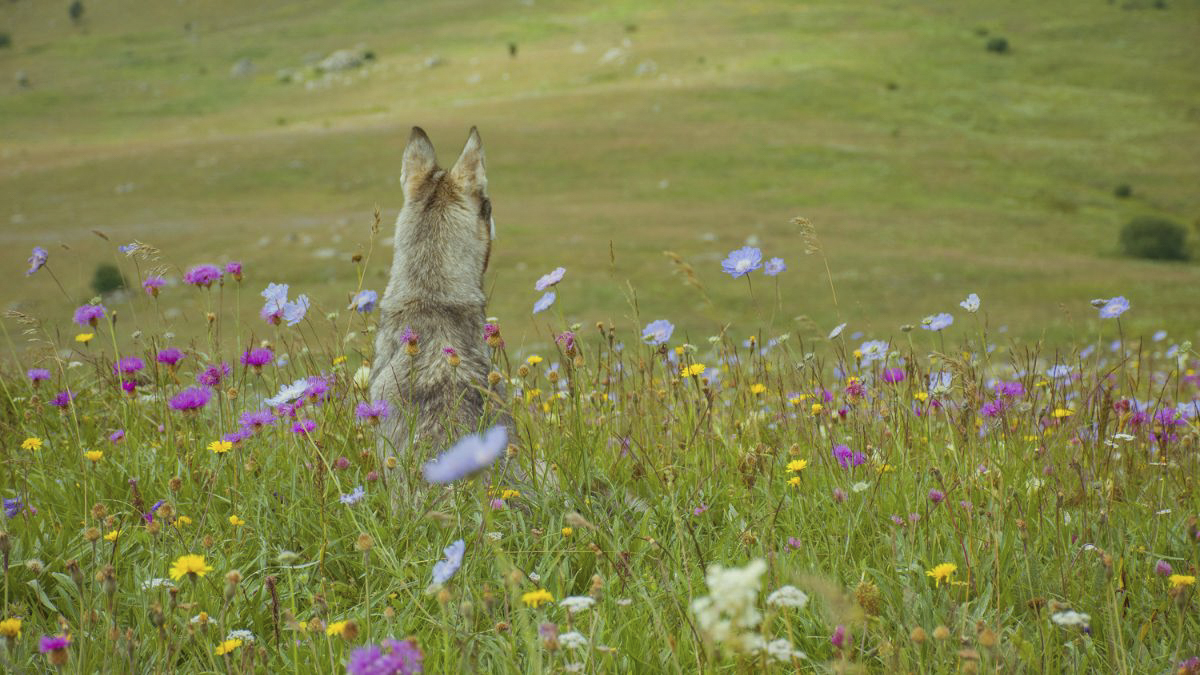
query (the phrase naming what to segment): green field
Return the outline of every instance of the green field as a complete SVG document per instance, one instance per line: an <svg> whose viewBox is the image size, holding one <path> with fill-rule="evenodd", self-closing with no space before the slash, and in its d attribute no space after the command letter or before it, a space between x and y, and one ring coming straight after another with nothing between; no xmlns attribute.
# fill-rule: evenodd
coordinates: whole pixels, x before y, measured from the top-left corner
<svg viewBox="0 0 1200 675"><path fill-rule="evenodd" d="M840 321L881 337L936 311L950 311L967 291L981 294L993 328L1007 324L1013 336L1067 338L1088 330L1090 298L1127 295L1137 310L1126 318L1139 335L1163 328L1191 338L1200 318L1200 267L1119 258L1117 230L1134 215L1161 215L1191 227L1200 214L1200 44L1194 38L1200 8L1193 2L1150 3L838 2L618 3L548 2L93 2L77 27L59 5L24 0L0 4L0 27L13 41L0 52L0 227L5 305L66 326L70 307L91 296L87 286L96 262L112 260L112 245L136 239L158 246L174 274L195 263L239 258L248 267L248 294L279 280L314 298L323 311L339 311L357 282L349 257L366 245L372 210L382 208L385 237L399 206L399 157L412 124L428 129L444 162L453 162L471 124L483 134L499 236L493 257L491 313L506 321L512 340L534 340L529 319L535 278L559 264L569 268L559 305L570 320L631 322L628 280L643 313L669 316L697 336L714 334L724 320L748 329L771 312L768 292L757 307L741 300L742 285L720 274L718 260L749 237L788 262L775 328L818 336ZM327 79L304 65L339 48L371 49L374 62ZM807 257L791 219L801 214L817 224L840 302L834 306L819 258ZM739 310L718 316L673 274L663 250L675 250L693 265L712 300ZM71 302L48 278L18 279L31 246L45 245ZM383 290L391 250L384 246L371 258L365 284ZM984 44L997 35L1010 41L1009 54L990 53ZM234 78L230 69L244 57L254 62L254 75ZM309 84L278 82L281 69L293 69ZM197 306L166 298L194 323ZM1113 195L1123 182L1134 189L1127 200ZM15 84L16 71L27 73L29 88Z"/></svg>

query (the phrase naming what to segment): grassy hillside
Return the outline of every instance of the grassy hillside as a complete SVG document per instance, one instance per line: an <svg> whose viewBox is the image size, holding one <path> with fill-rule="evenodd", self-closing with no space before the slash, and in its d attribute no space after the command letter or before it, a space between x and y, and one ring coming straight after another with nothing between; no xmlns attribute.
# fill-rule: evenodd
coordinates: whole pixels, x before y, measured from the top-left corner
<svg viewBox="0 0 1200 675"><path fill-rule="evenodd" d="M1200 314L1197 266L1143 262L1117 257L1117 229L1136 214L1163 215L1190 226L1199 217L1200 51L1195 38L1197 3L1000 3L734 2L722 3L446 2L86 2L82 22L72 25L64 5L21 0L0 5L0 26L13 40L0 54L0 267L9 270L3 304L66 325L71 305L90 296L86 286L96 262L111 260L113 244L138 239L160 247L173 271L201 262L240 258L248 267L248 294L275 280L287 281L328 311L339 310L357 283L349 257L366 244L373 207L381 207L386 227L399 207L399 156L411 125L425 126L446 162L453 162L471 124L483 132L499 236L493 259L491 312L503 319L513 340L529 339L533 280L556 265L569 267L559 304L569 320L629 319L628 280L644 313L668 316L696 335L711 335L720 325L699 294L674 278L662 250L675 250L693 265L714 302L741 307L731 318L746 332L772 314L766 292L759 307L743 302L743 285L720 274L718 260L749 237L788 262L774 327L817 336L842 319L878 337L955 305L968 291L980 293L993 326L1007 324L1014 336L1063 338L1088 332L1090 298L1124 294L1137 310L1126 316L1137 334L1167 328L1177 337L1194 337ZM305 65L336 50L358 46L375 54L364 67L326 78ZM818 227L839 297L835 307L819 259L807 257L791 217L808 216ZM45 245L70 301L46 275L17 279L30 247ZM391 253L385 246L371 258L365 285L382 289ZM197 307L168 294L164 301L195 323ZM230 69L243 58L253 62L253 75L234 77ZM1011 44L1006 55L984 49L998 35ZM1112 194L1124 182L1134 189L1126 200ZM303 81L279 82L283 68Z"/></svg>

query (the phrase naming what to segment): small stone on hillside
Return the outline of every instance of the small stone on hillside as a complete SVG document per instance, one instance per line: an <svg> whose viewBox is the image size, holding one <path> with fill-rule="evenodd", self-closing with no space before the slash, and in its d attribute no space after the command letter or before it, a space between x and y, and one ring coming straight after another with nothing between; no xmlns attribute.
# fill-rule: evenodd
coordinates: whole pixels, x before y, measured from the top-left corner
<svg viewBox="0 0 1200 675"><path fill-rule="evenodd" d="M237 78L252 76L256 71L256 67L253 61L248 58L244 58L237 61L231 68L230 75Z"/></svg>
<svg viewBox="0 0 1200 675"><path fill-rule="evenodd" d="M443 57L436 55L431 55L425 59L423 64L425 68L432 68L446 64L445 63L445 59Z"/></svg>
<svg viewBox="0 0 1200 675"><path fill-rule="evenodd" d="M362 53L360 51L348 50L343 49L335 51L317 64L317 70L324 72L338 72L361 67L363 63Z"/></svg>
<svg viewBox="0 0 1200 675"><path fill-rule="evenodd" d="M603 65L614 64L621 65L628 59L627 51L619 47L613 47L606 51L599 60L599 64Z"/></svg>

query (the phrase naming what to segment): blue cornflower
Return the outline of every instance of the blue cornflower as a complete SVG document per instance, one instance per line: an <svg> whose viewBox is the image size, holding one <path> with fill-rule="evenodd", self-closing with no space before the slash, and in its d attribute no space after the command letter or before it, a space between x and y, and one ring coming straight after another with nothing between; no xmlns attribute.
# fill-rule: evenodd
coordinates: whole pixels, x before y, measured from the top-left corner
<svg viewBox="0 0 1200 675"><path fill-rule="evenodd" d="M48 262L48 254L47 250L39 246L33 247L31 256L28 260L30 267L26 274L29 276L35 273L43 267Z"/></svg>
<svg viewBox="0 0 1200 675"><path fill-rule="evenodd" d="M459 539L443 550L445 558L435 563L432 572L432 579L434 584L443 584L449 580L458 570L461 566L465 550L465 540Z"/></svg>
<svg viewBox="0 0 1200 675"><path fill-rule="evenodd" d="M783 259L776 257L767 261L764 266L763 271L764 275L769 276L775 276L787 270L787 266Z"/></svg>
<svg viewBox="0 0 1200 675"><path fill-rule="evenodd" d="M935 331L940 331L950 326L953 322L953 317L949 314L945 312L925 317L922 321L922 328L926 330Z"/></svg>
<svg viewBox="0 0 1200 675"><path fill-rule="evenodd" d="M365 489L360 485L348 494L344 494L339 497L340 503L350 506L356 504L366 496Z"/></svg>
<svg viewBox="0 0 1200 675"><path fill-rule="evenodd" d="M552 291L548 291L539 299L535 303L533 307L533 314L539 313L547 309L552 306L556 299L556 294Z"/></svg>
<svg viewBox="0 0 1200 675"><path fill-rule="evenodd" d="M368 313L374 310L378 302L378 294L375 290L365 289L358 292L351 301L349 308L363 313Z"/></svg>
<svg viewBox="0 0 1200 675"><path fill-rule="evenodd" d="M660 319L651 322L647 324L643 331L642 338L648 345L657 346L666 343L670 338L675 327L668 320Z"/></svg>
<svg viewBox="0 0 1200 675"><path fill-rule="evenodd" d="M286 321L289 326L294 326L303 320L310 305L310 301L306 295L299 295L295 301L286 303L282 308L282 318Z"/></svg>
<svg viewBox="0 0 1200 675"><path fill-rule="evenodd" d="M739 278L761 267L762 263L762 255L760 249L753 247L747 246L730 252L726 259L722 261L722 269L734 278Z"/></svg>
<svg viewBox="0 0 1200 675"><path fill-rule="evenodd" d="M980 299L976 293L970 293L965 300L959 303L967 312L973 313L977 312L980 307Z"/></svg>
<svg viewBox="0 0 1200 675"><path fill-rule="evenodd" d="M1104 305L1099 308L1099 317L1103 319L1117 318L1126 311L1130 309L1130 304L1124 296L1117 296L1110 299L1106 300Z"/></svg>
<svg viewBox="0 0 1200 675"><path fill-rule="evenodd" d="M502 425L498 425L481 434L471 434L463 437L457 443L434 460L427 462L423 468L424 477L429 483L442 484L455 481L487 468L503 455L507 447L507 429Z"/></svg>
<svg viewBox="0 0 1200 675"><path fill-rule="evenodd" d="M543 291L558 284L562 279L565 273L565 268L559 267L547 274L542 276L535 284L535 290L539 291Z"/></svg>
<svg viewBox="0 0 1200 675"><path fill-rule="evenodd" d="M10 499L6 498L3 501L3 507L7 518L12 518L19 514L23 507L23 501L19 498L14 498Z"/></svg>

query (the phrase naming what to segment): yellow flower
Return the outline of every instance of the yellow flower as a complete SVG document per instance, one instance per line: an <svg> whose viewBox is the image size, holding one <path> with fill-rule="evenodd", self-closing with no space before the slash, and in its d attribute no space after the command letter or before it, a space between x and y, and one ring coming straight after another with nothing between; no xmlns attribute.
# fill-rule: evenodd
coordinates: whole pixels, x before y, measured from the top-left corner
<svg viewBox="0 0 1200 675"><path fill-rule="evenodd" d="M113 542L117 540L120 534L119 530L113 530L104 535L104 539L109 542Z"/></svg>
<svg viewBox="0 0 1200 675"><path fill-rule="evenodd" d="M1063 408L1056 408L1053 412L1053 416L1056 418L1062 418L1067 417L1073 415L1073 411L1069 409Z"/></svg>
<svg viewBox="0 0 1200 675"><path fill-rule="evenodd" d="M19 638L21 634L22 618L9 618L0 621L0 636L12 639Z"/></svg>
<svg viewBox="0 0 1200 675"><path fill-rule="evenodd" d="M228 451L232 449L232 442L221 440L214 441L208 444L207 448L214 453L219 454L227 453Z"/></svg>
<svg viewBox="0 0 1200 675"><path fill-rule="evenodd" d="M531 355L526 359L526 363L531 366L537 365L543 361L543 358L535 354L536 355Z"/></svg>
<svg viewBox="0 0 1200 675"><path fill-rule="evenodd" d="M526 391L525 394L525 398L526 402L530 402L534 399L540 397L541 393L540 389L534 388Z"/></svg>
<svg viewBox="0 0 1200 675"><path fill-rule="evenodd" d="M343 636L345 630L349 622L347 619L330 623L326 629L326 636Z"/></svg>
<svg viewBox="0 0 1200 675"><path fill-rule="evenodd" d="M501 496L502 499L508 499L517 498L521 496L520 491L511 489L506 489L502 491Z"/></svg>
<svg viewBox="0 0 1200 675"><path fill-rule="evenodd" d="M788 399L788 403L794 406L797 406L807 398L805 395L801 395L797 396L793 396Z"/></svg>
<svg viewBox="0 0 1200 675"><path fill-rule="evenodd" d="M243 640L239 639L224 640L220 645L216 647L215 652L216 655L221 656L229 653L243 645Z"/></svg>
<svg viewBox="0 0 1200 675"><path fill-rule="evenodd" d="M914 399L923 402L928 399L928 394L925 392L915 392L914 395Z"/></svg>
<svg viewBox="0 0 1200 675"><path fill-rule="evenodd" d="M1194 585L1196 580L1195 576L1173 574L1168 577L1168 580L1172 588L1177 589L1187 586Z"/></svg>
<svg viewBox="0 0 1200 675"><path fill-rule="evenodd" d="M764 384L760 383L754 383L750 388L751 393L756 394L761 394L765 392L767 388Z"/></svg>
<svg viewBox="0 0 1200 675"><path fill-rule="evenodd" d="M43 446L43 441L37 437L28 437L21 443L21 449L33 451L41 449Z"/></svg>
<svg viewBox="0 0 1200 675"><path fill-rule="evenodd" d="M692 376L698 376L704 373L706 369L705 364L695 363L697 364L686 365L681 368L681 376L685 377Z"/></svg>
<svg viewBox="0 0 1200 675"><path fill-rule="evenodd" d="M893 472L895 470L893 466L885 463L877 466L876 469L877 473L881 474L889 472Z"/></svg>
<svg viewBox="0 0 1200 675"><path fill-rule="evenodd" d="M569 537L573 535L573 528L569 527L563 527L561 532L564 537Z"/></svg>
<svg viewBox="0 0 1200 675"><path fill-rule="evenodd" d="M955 563L941 563L925 573L927 576L935 579L936 585L940 587L940 584L944 581L949 582L951 575L958 569Z"/></svg>
<svg viewBox="0 0 1200 675"><path fill-rule="evenodd" d="M235 515L230 515L229 520L230 524L236 527L241 526L245 524L244 520Z"/></svg>
<svg viewBox="0 0 1200 675"><path fill-rule="evenodd" d="M103 457L104 453L101 451L95 450L84 452L85 458L93 462L99 462Z"/></svg>
<svg viewBox="0 0 1200 675"><path fill-rule="evenodd" d="M536 608L542 604L548 602L553 602L554 599L551 593L543 589L540 589L523 594L521 599L523 603L531 607Z"/></svg>
<svg viewBox="0 0 1200 675"><path fill-rule="evenodd" d="M174 523L176 527L181 527L185 525L189 525L193 522L191 518L185 515L180 515L175 519Z"/></svg>
<svg viewBox="0 0 1200 675"><path fill-rule="evenodd" d="M852 353L855 359L858 360L862 358L862 351L858 349L854 349Z"/></svg>
<svg viewBox="0 0 1200 675"><path fill-rule="evenodd" d="M805 469L808 465L807 460L803 459L799 459L791 461L787 464L787 470L794 472L799 472Z"/></svg>
<svg viewBox="0 0 1200 675"><path fill-rule="evenodd" d="M819 403L814 403L811 407L811 414L815 416L820 414L823 409L823 405Z"/></svg>
<svg viewBox="0 0 1200 675"><path fill-rule="evenodd" d="M180 580L185 576L189 576L193 578L205 576L208 572L213 571L213 567L209 566L202 555L192 554L188 554L179 557L170 568L169 575L173 580Z"/></svg>
<svg viewBox="0 0 1200 675"><path fill-rule="evenodd" d="M347 359L347 357L343 355L344 356L339 356L332 360L334 361L331 363L335 366L345 362Z"/></svg>
<svg viewBox="0 0 1200 675"><path fill-rule="evenodd" d="M94 333L80 333L75 336L75 341L77 342L86 344L94 338Z"/></svg>
<svg viewBox="0 0 1200 675"><path fill-rule="evenodd" d="M788 480L788 484L793 487L799 487L802 483L802 482L799 476L793 476Z"/></svg>

